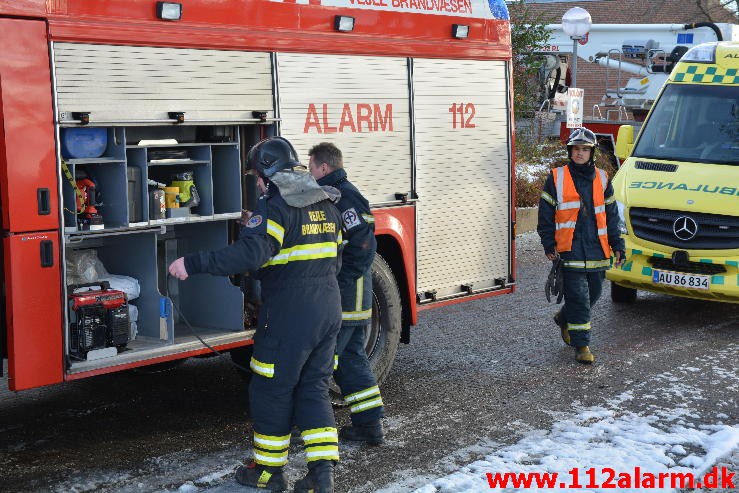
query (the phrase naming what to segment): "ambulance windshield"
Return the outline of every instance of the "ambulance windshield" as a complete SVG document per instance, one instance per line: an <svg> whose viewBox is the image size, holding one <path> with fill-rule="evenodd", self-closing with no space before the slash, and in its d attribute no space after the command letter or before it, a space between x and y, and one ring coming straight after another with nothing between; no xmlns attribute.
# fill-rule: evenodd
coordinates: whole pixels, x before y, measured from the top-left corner
<svg viewBox="0 0 739 493"><path fill-rule="evenodd" d="M728 86L685 84L669 84L656 103L649 118L646 122L633 152L634 157L717 164L728 164L739 165L739 86Z"/></svg>

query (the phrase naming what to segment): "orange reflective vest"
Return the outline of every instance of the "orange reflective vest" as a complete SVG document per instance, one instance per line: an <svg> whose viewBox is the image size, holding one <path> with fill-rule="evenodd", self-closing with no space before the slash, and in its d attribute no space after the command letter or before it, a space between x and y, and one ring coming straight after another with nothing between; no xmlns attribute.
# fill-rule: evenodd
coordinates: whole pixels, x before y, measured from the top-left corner
<svg viewBox="0 0 739 493"><path fill-rule="evenodd" d="M556 248L558 252L567 252L572 250L573 239L581 202L568 166L563 166L552 170L556 192L555 231ZM606 172L596 167L596 172L593 187L592 195L598 236L605 258L610 258L610 249L607 232L607 221L605 201L605 192L608 182Z"/></svg>

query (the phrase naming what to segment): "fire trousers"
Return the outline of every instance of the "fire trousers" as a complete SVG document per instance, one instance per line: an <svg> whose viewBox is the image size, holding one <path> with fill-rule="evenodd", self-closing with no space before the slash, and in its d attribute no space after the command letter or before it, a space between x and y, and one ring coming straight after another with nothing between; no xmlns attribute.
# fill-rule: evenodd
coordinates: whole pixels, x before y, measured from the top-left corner
<svg viewBox="0 0 739 493"><path fill-rule="evenodd" d="M384 416L383 402L365 350L365 333L368 325L350 325L344 324L339 332L337 343L338 365L334 373L334 379L340 388L345 401L350 407L352 424L359 425L373 422Z"/></svg>
<svg viewBox="0 0 739 493"><path fill-rule="evenodd" d="M304 286L299 290L288 289L270 296L260 312L260 321L254 337L254 347L250 367L254 373L249 386L250 410L254 425L254 459L258 464L279 467L287 463L292 424L301 429L306 451L306 459L309 463L319 460L338 460L338 436L328 390L330 378L333 372L336 342L341 316L338 286L334 285Z"/></svg>
<svg viewBox="0 0 739 493"><path fill-rule="evenodd" d="M567 326L572 346L581 347L589 345L591 332L591 309L600 297L602 292L602 285L605 278L605 271L596 271L576 270L564 268L563 272L564 276L564 304L561 313Z"/></svg>

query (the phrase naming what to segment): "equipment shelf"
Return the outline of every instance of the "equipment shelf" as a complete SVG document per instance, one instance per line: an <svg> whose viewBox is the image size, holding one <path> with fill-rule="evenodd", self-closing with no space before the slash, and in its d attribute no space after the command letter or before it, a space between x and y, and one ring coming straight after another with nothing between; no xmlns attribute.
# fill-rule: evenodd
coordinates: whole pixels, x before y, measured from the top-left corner
<svg viewBox="0 0 739 493"><path fill-rule="evenodd" d="M148 166L174 166L205 164L210 164L210 161L200 160L169 160L165 161L148 161Z"/></svg>
<svg viewBox="0 0 739 493"><path fill-rule="evenodd" d="M99 164L114 163L112 164L121 163L125 163L125 159L122 159L114 157L100 157L96 158L76 158L64 159L67 164L83 165L86 164Z"/></svg>
<svg viewBox="0 0 739 493"><path fill-rule="evenodd" d="M104 230L116 231L152 225L208 222L239 218L241 211L241 179L240 150L238 141L210 142L201 140L178 143L169 142L143 145L125 144L130 132L134 140L162 140L170 135L174 137L191 137L197 134L197 129L182 130L163 127L141 128L107 127L108 145L103 156L95 158L80 158L62 159L74 177L81 169L91 176L102 199L97 211L103 216ZM194 174L194 184L200 197L200 204L187 213L181 211L182 217L155 218L150 210L149 179L165 185L172 181L172 174L190 171ZM99 231L79 231L80 217L75 212L77 208L77 193L71 181L67 177L62 184L65 230L67 234L94 234ZM188 159L152 159L151 154L163 149L184 150Z"/></svg>
<svg viewBox="0 0 739 493"><path fill-rule="evenodd" d="M124 147L128 149L161 148L179 147L198 146L233 146L238 145L238 142L227 141L229 142L181 142L169 144L150 144L144 145L132 144L128 144Z"/></svg>

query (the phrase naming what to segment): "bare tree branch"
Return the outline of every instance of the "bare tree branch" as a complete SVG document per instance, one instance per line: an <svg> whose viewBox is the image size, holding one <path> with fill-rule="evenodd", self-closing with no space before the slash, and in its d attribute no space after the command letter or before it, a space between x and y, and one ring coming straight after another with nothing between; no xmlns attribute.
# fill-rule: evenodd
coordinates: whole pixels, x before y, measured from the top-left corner
<svg viewBox="0 0 739 493"><path fill-rule="evenodd" d="M714 22L714 21L709 11L706 7L708 2L705 0L695 0L695 3L699 11L707 18L709 22Z"/></svg>
<svg viewBox="0 0 739 493"><path fill-rule="evenodd" d="M710 22L726 22L726 14L728 13L733 14L735 21L739 21L739 0L696 0L698 6L701 11L708 18ZM720 19L716 19L716 15L720 16Z"/></svg>

